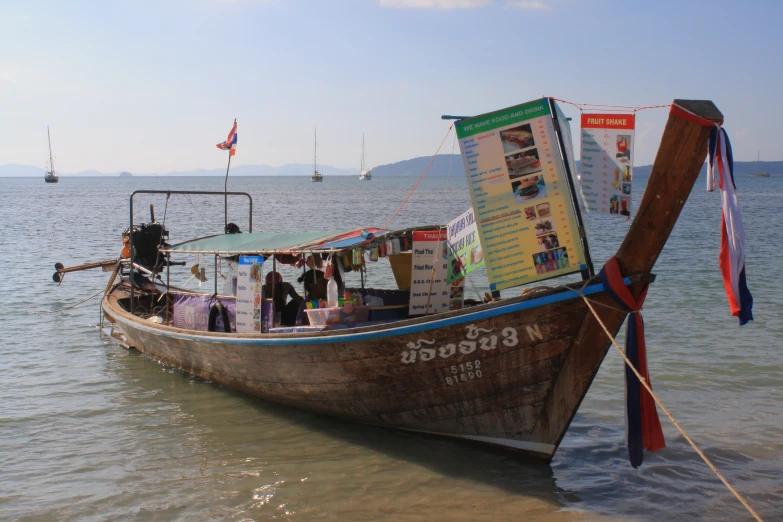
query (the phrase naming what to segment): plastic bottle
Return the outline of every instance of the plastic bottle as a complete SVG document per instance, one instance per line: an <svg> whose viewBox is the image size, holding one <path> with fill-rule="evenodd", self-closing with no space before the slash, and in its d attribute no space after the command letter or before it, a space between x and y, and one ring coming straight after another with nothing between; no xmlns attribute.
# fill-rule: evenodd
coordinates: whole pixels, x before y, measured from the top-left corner
<svg viewBox="0 0 783 522"><path fill-rule="evenodd" d="M327 299L329 302L329 306L337 306L338 296L339 291L338 284L334 278L329 280L327 287Z"/></svg>

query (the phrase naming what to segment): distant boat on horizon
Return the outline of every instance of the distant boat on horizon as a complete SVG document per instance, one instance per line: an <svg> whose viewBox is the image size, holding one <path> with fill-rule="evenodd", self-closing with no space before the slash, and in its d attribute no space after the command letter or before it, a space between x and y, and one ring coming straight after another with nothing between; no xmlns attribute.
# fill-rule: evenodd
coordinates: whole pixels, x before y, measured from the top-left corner
<svg viewBox="0 0 783 522"><path fill-rule="evenodd" d="M315 129L314 138L314 171L310 179L311 182L322 182L323 178L322 174L318 172L317 165L317 129Z"/></svg>
<svg viewBox="0 0 783 522"><path fill-rule="evenodd" d="M50 157L49 169L46 173L44 179L46 183L58 183L60 178L56 175L53 163L53 159L49 126L47 126L47 133L49 149Z"/></svg>
<svg viewBox="0 0 783 522"><path fill-rule="evenodd" d="M362 143L362 150L360 167L360 171L359 180L372 180L372 174L371 170L365 170L365 143L364 134L363 132Z"/></svg>
<svg viewBox="0 0 783 522"><path fill-rule="evenodd" d="M763 172L759 170L751 175L758 177L770 177L770 173L768 172ZM759 168L760 162L760 151L757 151L757 160L756 165L757 163L757 169Z"/></svg>

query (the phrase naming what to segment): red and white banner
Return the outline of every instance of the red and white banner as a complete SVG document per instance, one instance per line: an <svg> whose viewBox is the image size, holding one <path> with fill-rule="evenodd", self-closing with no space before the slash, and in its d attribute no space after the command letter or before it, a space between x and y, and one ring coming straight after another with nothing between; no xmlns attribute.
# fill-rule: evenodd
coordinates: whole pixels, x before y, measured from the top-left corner
<svg viewBox="0 0 783 522"><path fill-rule="evenodd" d="M583 113L581 120L581 143L580 186L585 206L588 211L625 216L630 216L633 172L633 144L635 120L635 114L593 114Z"/></svg>
<svg viewBox="0 0 783 522"><path fill-rule="evenodd" d="M735 190L733 170L733 155L726 131L716 125L712 130L709 142L707 191L715 191L716 181L721 193L722 214L721 233L721 245L719 261L732 314L739 318L739 324L743 325L752 320L753 298L747 286L745 267L745 240L743 223Z"/></svg>

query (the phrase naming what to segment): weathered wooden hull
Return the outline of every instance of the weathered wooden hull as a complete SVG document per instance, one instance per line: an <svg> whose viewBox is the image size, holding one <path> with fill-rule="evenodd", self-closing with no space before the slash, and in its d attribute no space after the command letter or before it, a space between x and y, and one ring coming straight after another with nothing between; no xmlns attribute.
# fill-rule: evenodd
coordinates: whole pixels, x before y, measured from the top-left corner
<svg viewBox="0 0 783 522"><path fill-rule="evenodd" d="M128 313L112 293L104 301L105 311L126 336L129 346L189 373L271 401L358 422L464 438L513 448L549 459L553 455L568 425L564 423L560 431L536 430L538 424L550 424L539 418L566 360L572 357L597 370L609 344L607 337L596 341L602 344L594 351L596 360L584 357L574 343L589 312L578 294L564 288L540 297L520 298L442 315L437 319L400 321L389 326L307 334L259 334L249 335L196 332L150 323ZM594 299L607 300L598 284L587 289ZM567 393L582 395L581 390L572 388Z"/></svg>

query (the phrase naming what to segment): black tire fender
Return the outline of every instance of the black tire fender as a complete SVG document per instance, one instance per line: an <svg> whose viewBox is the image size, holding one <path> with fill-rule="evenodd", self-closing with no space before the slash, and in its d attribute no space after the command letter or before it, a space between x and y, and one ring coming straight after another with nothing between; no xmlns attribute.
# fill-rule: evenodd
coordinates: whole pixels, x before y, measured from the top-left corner
<svg viewBox="0 0 783 522"><path fill-rule="evenodd" d="M226 307L225 308L219 300L211 307L209 316L208 327L208 332L216 332L217 324L218 313L221 317L223 322L225 333L231 333L231 327L229 313Z"/></svg>

